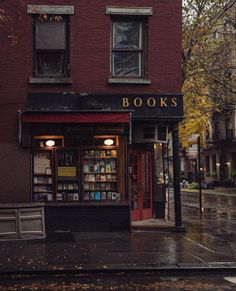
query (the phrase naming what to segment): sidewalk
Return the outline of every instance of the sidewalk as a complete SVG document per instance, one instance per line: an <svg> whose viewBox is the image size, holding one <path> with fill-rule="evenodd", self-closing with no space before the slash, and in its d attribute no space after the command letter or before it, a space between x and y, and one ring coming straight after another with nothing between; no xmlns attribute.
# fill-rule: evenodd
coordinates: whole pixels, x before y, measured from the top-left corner
<svg viewBox="0 0 236 291"><path fill-rule="evenodd" d="M236 198L236 188L216 188L214 189L202 189L202 193L207 194L219 195L226 196L235 196ZM199 193L199 189L195 189L181 188L181 192L198 193Z"/></svg>
<svg viewBox="0 0 236 291"><path fill-rule="evenodd" d="M60 232L50 233L45 239L21 241L0 241L0 274L44 273L51 272L57 273L64 272L74 273L93 272L109 272L164 271L174 271L225 270L236 271L236 212L217 214L206 213L199 215L198 207L183 207L182 212L183 223L187 231L183 233L174 232L174 223L172 218L168 221L157 219L133 222L131 232L88 232L84 233ZM173 204L170 217L173 217ZM212 195L215 191L209 190ZM221 196L225 193L216 193Z"/></svg>
<svg viewBox="0 0 236 291"><path fill-rule="evenodd" d="M236 270L236 232L227 234L223 226L218 228L216 235L212 235L204 230L204 226L201 221L192 223L188 223L189 230L185 233L176 233L169 231L153 231L145 232L141 231L105 233L81 233L59 232L48 235L45 240L12 241L0 242L0 274L19 274L27 272L34 273L51 272L99 272L161 270L188 270L219 269L223 268L232 270ZM166 224L157 220L147 221L148 224L163 226L166 227Z"/></svg>
<svg viewBox="0 0 236 291"><path fill-rule="evenodd" d="M235 210L233 210L232 201L236 202L236 189L234 188L223 188L224 192L218 191L221 189L202 189L202 207L203 207L205 211L210 211L227 212L231 212ZM182 206L185 206L199 209L199 198L196 199L196 197L199 197L199 190L197 189L193 189L181 188L182 197L184 195L185 195L183 200L182 198ZM231 200L228 203L224 202L227 200ZM192 196L192 201L191 202L191 198Z"/></svg>

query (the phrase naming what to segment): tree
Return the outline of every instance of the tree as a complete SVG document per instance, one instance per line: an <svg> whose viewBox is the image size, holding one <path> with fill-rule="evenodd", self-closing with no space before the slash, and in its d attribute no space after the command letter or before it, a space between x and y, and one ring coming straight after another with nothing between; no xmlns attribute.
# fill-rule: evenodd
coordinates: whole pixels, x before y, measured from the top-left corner
<svg viewBox="0 0 236 291"><path fill-rule="evenodd" d="M8 21L9 19L9 18L6 14L4 10L0 8L0 25Z"/></svg>
<svg viewBox="0 0 236 291"><path fill-rule="evenodd" d="M187 137L194 133L205 133L208 129L209 121L213 111L220 110L230 102L232 103L232 99L228 100L229 92L233 94L232 89L232 70L235 69L230 62L231 38L235 28L235 16L230 11L235 4L236 0L184 0L183 7L183 39L182 62L182 72L183 80L182 89L184 96L184 106L185 118L180 127L180 137L183 145L187 146Z"/></svg>

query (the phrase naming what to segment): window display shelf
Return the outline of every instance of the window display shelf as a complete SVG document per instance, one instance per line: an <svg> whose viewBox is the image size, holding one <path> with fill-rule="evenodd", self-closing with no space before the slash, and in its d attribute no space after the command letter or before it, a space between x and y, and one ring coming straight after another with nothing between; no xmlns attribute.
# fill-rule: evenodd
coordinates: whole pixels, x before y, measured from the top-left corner
<svg viewBox="0 0 236 291"><path fill-rule="evenodd" d="M33 201L37 202L40 201L53 201L53 191L54 187L53 183L52 166L53 162L52 161L52 151L50 150L38 150L34 153L33 160L33 166L34 170L33 181Z"/></svg>
<svg viewBox="0 0 236 291"><path fill-rule="evenodd" d="M95 149L87 149L83 150L82 157L82 171L83 193L83 201L102 201L119 200L121 195L118 193L118 174L117 170L118 164L118 153L117 149L93 148Z"/></svg>
<svg viewBox="0 0 236 291"><path fill-rule="evenodd" d="M100 191L88 191L86 190L83 194L83 200L88 201L120 201L120 193L118 193L114 191L108 191L104 190Z"/></svg>
<svg viewBox="0 0 236 291"><path fill-rule="evenodd" d="M94 188L96 189L85 189L85 192L89 192L100 191L106 191L104 192L108 191L112 191L110 190L115 191L117 191L117 189L98 189Z"/></svg>
<svg viewBox="0 0 236 291"><path fill-rule="evenodd" d="M56 153L56 167L57 165L56 171L57 175L56 180L56 200L59 201L78 201L79 199L79 188L78 165L78 150L72 149L68 149L64 150L58 150Z"/></svg>
<svg viewBox="0 0 236 291"><path fill-rule="evenodd" d="M40 191L42 192L34 192L34 201L36 202L43 201L41 202L53 201L53 194L52 192L48 193L50 192L44 192Z"/></svg>
<svg viewBox="0 0 236 291"><path fill-rule="evenodd" d="M57 201L78 201L79 199L79 194L74 192L62 191L64 192L57 193Z"/></svg>
<svg viewBox="0 0 236 291"><path fill-rule="evenodd" d="M53 193L53 191L34 191L35 194L40 193L47 193L45 194L49 193Z"/></svg>

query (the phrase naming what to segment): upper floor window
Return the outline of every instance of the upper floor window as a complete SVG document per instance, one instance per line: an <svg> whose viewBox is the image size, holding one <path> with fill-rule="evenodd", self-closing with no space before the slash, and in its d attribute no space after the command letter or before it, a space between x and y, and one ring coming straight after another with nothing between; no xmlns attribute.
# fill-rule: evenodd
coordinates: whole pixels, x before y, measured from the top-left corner
<svg viewBox="0 0 236 291"><path fill-rule="evenodd" d="M120 20L116 20L112 22L112 77L145 77L145 30L144 32L145 25L143 21L126 20L122 21Z"/></svg>
<svg viewBox="0 0 236 291"><path fill-rule="evenodd" d="M130 7L106 6L106 14L111 15L111 75L107 82L109 83L136 84L151 84L151 80L148 79L147 66L147 29L148 17L153 16L153 11L152 7Z"/></svg>
<svg viewBox="0 0 236 291"><path fill-rule="evenodd" d="M30 83L72 83L69 77L69 71L68 28L69 17L74 14L74 6L60 5L34 5L27 5L27 13L33 15L33 31L34 35L33 52L33 77L30 78Z"/></svg>
<svg viewBox="0 0 236 291"><path fill-rule="evenodd" d="M35 76L40 77L64 77L68 76L68 60L67 39L68 35L67 26L68 19L66 17L56 16L50 16L45 20L37 16L34 20L34 68Z"/></svg>
<svg viewBox="0 0 236 291"><path fill-rule="evenodd" d="M206 175L209 175L210 173L210 157L208 156L206 156L205 161L206 171Z"/></svg>

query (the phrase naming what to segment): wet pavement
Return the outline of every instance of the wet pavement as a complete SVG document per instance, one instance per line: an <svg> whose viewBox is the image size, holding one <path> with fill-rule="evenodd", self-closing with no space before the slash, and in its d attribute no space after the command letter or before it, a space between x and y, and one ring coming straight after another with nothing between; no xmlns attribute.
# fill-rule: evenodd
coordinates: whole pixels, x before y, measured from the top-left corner
<svg viewBox="0 0 236 291"><path fill-rule="evenodd" d="M201 215L196 207L186 205L190 203L194 204L196 201L189 201L184 194L182 198L183 206L182 211L183 223L186 228L186 233L177 233L172 231L172 226L167 229L152 229L148 231L140 230L136 229L131 232L108 232L104 233L92 232L82 233L60 232L49 234L45 240L10 241L0 241L0 273L39 272L46 272L50 270L57 272L64 271L73 272L104 271L102 272L133 270L133 271L158 270L184 270L225 269L236 270L236 210L225 205L225 201L221 200L224 204L217 210L206 211ZM155 220L150 221L152 225L166 225L171 226L174 224L173 215L173 206L170 202L170 220L166 222ZM225 207L226 211L218 211L224 209Z"/></svg>

